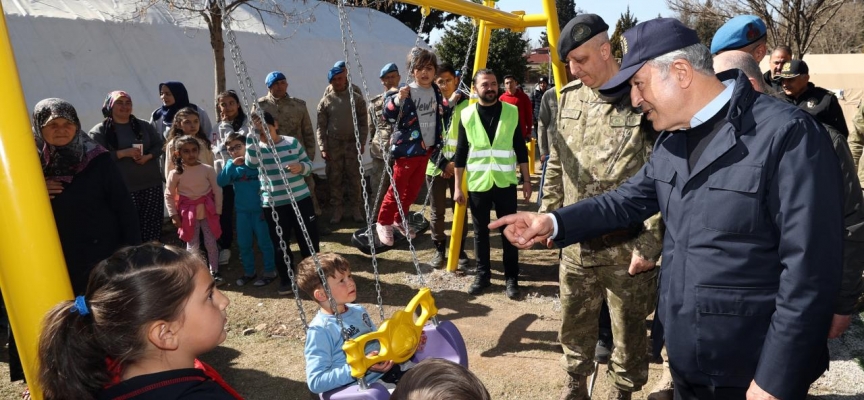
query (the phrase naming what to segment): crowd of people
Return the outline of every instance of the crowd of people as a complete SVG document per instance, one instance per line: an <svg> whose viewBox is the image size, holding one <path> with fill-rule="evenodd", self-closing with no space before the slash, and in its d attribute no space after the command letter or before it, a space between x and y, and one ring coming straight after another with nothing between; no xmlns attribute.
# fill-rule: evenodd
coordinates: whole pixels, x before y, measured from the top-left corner
<svg viewBox="0 0 864 400"><path fill-rule="evenodd" d="M629 399L648 382L649 347L667 360L664 376L648 398L675 399L799 399L828 366L827 339L843 334L863 288L864 212L859 163L864 140L864 106L849 131L836 96L811 82L808 65L781 44L770 53L770 70L762 74L757 63L768 54L766 24L756 16L733 17L716 32L709 50L692 30L671 17L646 21L623 33L624 59L613 58L607 23L595 14L580 14L563 27L557 49L571 80L560 83L560 99L545 77L526 95L515 76L503 75L503 93L495 71L480 68L470 79L476 103L457 85L462 76L428 49L413 48L406 58L408 84L403 84L397 63L386 63L378 74L385 91L368 102L358 87L349 85L344 60L329 69L314 128L304 100L289 96L286 74L275 70L264 78L268 91L247 114L233 90L218 94L216 129L204 109L192 103L182 82L160 83L162 104L147 121L134 117L131 94L121 90L109 92L102 107L104 119L85 134L72 104L56 98L41 100L33 110L34 136L75 297L49 312L40 342L40 381L47 399L130 398L137 396L230 399L242 397L198 356L222 344L228 299L218 291L235 238L244 272L235 284L263 287L278 279L278 294L292 294L294 285L318 303L320 310L310 324L306 341L307 382L312 393L323 393L355 382L341 347L347 336L354 337L376 330L364 308L355 304L357 291L347 259L334 253L320 254L320 236L328 235L311 170L317 150L326 162L330 228L349 215L355 223L375 222L375 243L393 247L397 235L417 236L404 217L424 185L430 184L432 266L442 267L448 243L444 220L449 200L468 207L473 221L475 276L466 292L479 296L491 286L490 228L502 232L504 290L508 299L519 300L519 251L537 244L561 249L559 272L562 322L559 333L566 381L561 400L589 400L587 377L596 372L596 361L607 363L612 399ZM457 364L428 359L416 365L375 364L365 380L397 384L393 399L489 399L481 381ZM539 214L517 212L518 191L527 202L532 195L526 143L537 137L544 178ZM368 144L373 158L371 217L363 214L359 158ZM161 244L164 206L187 250ZM468 269L464 230L458 265ZM459 377L448 387L431 387L442 376ZM643 323L655 311L650 344ZM259 276L253 244L256 240L264 268ZM297 259L290 249L292 236L301 250Z"/></svg>

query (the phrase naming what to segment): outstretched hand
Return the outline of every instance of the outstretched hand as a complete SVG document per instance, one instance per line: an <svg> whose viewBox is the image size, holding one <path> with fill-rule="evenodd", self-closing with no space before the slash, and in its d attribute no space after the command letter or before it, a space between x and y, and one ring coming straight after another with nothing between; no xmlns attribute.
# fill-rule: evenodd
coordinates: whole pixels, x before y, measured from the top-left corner
<svg viewBox="0 0 864 400"><path fill-rule="evenodd" d="M505 237L516 247L520 249L527 249L532 247L536 243L546 244L547 239L551 238L554 229L553 216L550 214L540 214L524 212L520 212L504 216L489 224L489 229L496 229L502 226L506 225L504 232Z"/></svg>

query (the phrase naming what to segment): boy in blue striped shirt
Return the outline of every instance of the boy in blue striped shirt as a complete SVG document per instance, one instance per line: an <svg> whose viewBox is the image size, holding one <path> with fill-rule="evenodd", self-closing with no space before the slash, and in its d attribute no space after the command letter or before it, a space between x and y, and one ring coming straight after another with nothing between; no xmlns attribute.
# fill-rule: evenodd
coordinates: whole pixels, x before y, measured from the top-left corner
<svg viewBox="0 0 864 400"><path fill-rule="evenodd" d="M264 125L262 125L257 113L252 113L252 118L255 128L255 133L247 136L245 165L255 169L262 165L266 176L260 176L262 192L262 204L265 209L265 215L275 250L277 271L280 278L279 294L292 294L291 283L288 273L288 268L295 270L294 259L290 249L290 232L293 231L303 258L311 256L312 252L303 236L302 229L297 217L302 219L316 253L320 251L317 220L309 190L303 178L312 173L312 164L308 157L302 144L296 139L292 137L278 135L277 131L278 125L271 114L264 112ZM283 238L286 244L288 264L283 261L285 256L279 244L279 237L276 232L276 223L273 217L273 210L278 216L279 224L283 229ZM289 193L289 187L297 203L300 213L295 215ZM287 181L283 180L280 170L284 170ZM268 142L268 135L273 143L273 148ZM268 186L268 179L272 184L272 190ZM278 155L278 163L274 155Z"/></svg>

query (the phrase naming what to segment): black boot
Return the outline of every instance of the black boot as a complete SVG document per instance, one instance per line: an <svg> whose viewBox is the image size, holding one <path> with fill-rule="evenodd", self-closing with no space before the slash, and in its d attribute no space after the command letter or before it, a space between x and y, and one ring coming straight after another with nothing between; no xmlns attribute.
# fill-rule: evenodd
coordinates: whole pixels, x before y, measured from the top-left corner
<svg viewBox="0 0 864 400"><path fill-rule="evenodd" d="M475 279L468 291L468 294L472 295L476 295L481 294L483 290L491 285L491 280L490 276L486 274L482 274L478 273L475 277Z"/></svg>
<svg viewBox="0 0 864 400"><path fill-rule="evenodd" d="M606 331L605 329L601 329L599 335L599 339L595 348L595 356L594 360L601 364L607 364L610 358L613 347L612 335L611 331Z"/></svg>
<svg viewBox="0 0 864 400"><path fill-rule="evenodd" d="M512 300L517 300L520 295L519 285L518 284L518 280L514 278L507 278L505 286L505 292L508 298Z"/></svg>
<svg viewBox="0 0 864 400"><path fill-rule="evenodd" d="M446 247L444 241L433 241L435 248L435 253L433 257L430 261L431 266L434 268L440 268L444 265L445 261L445 253Z"/></svg>

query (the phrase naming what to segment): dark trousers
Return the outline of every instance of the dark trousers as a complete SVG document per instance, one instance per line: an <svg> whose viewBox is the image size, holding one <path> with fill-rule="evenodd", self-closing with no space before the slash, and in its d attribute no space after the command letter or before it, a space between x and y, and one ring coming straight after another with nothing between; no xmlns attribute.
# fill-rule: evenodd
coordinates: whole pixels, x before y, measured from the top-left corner
<svg viewBox="0 0 864 400"><path fill-rule="evenodd" d="M477 272L479 276L487 278L491 277L490 246L489 232L490 213L494 206L497 218L516 213L517 209L517 192L515 184L505 188L501 188L494 186L486 192L469 192L469 204L474 228L475 244L475 255L477 263ZM505 279L517 279L519 274L518 251L503 235L504 226L500 228L502 242L504 273Z"/></svg>
<svg viewBox="0 0 864 400"><path fill-rule="evenodd" d="M747 387L718 387L706 385L699 385L686 382L679 374L677 374L674 368L670 368L674 384L674 400L742 400L746 399Z"/></svg>
<svg viewBox="0 0 864 400"><path fill-rule="evenodd" d="M282 229L289 260L288 266L284 261L284 254L279 243L279 237L276 231L276 223L273 219L271 208L264 208L271 239L275 250L274 254L276 258L275 264L282 285L290 284L290 278L288 274L288 267L295 271L295 267L299 260L295 260L290 247L290 240L292 231L299 246L302 258L310 257L312 253L303 235L302 230L291 204L275 207L279 220L279 225ZM297 202L303 222L311 239L313 248L316 253L320 251L318 227L312 199L308 197Z"/></svg>
<svg viewBox="0 0 864 400"><path fill-rule="evenodd" d="M454 191L455 178L444 179L440 175L433 177L426 177L432 180L431 195L431 233L433 241L439 241L444 242L448 238L445 234L445 217L447 206L447 191L449 190L451 197ZM467 231L463 220L460 252L464 250Z"/></svg>
<svg viewBox="0 0 864 400"><path fill-rule="evenodd" d="M217 242L220 249L230 249L233 241L234 225L234 216L235 206L233 185L228 185L223 187L222 186L223 200L222 213L220 216L220 224L222 233Z"/></svg>

